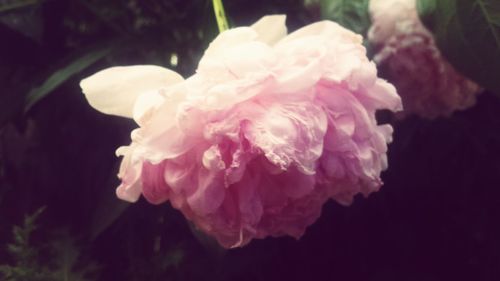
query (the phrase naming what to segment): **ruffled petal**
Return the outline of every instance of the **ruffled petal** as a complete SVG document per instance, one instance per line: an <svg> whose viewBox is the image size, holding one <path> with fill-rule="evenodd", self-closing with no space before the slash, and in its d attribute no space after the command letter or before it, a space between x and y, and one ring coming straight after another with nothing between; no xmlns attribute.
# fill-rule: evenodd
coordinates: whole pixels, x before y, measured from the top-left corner
<svg viewBox="0 0 500 281"><path fill-rule="evenodd" d="M225 196L225 190L222 178L222 173L208 170L202 167L198 171L198 175L193 175L198 177L197 187L194 193L187 197L187 201L191 210L198 216L204 216L209 215L215 212L219 206L221 206Z"/></svg>
<svg viewBox="0 0 500 281"><path fill-rule="evenodd" d="M276 103L268 106L264 106L264 111L259 115L251 118L248 128L245 129L245 136L251 143L262 150L269 161L284 170L285 170L292 164L296 165L300 171L306 174L315 174L315 161L321 156L323 149L323 139L327 126L327 121L326 116L321 108L309 102L297 102L295 103Z"/></svg>
<svg viewBox="0 0 500 281"><path fill-rule="evenodd" d="M136 202L139 198L141 194L142 190L142 185L140 179L142 168L142 163L140 159L134 154L136 147L133 143L129 146L120 147L116 152L117 156L124 156L121 163L119 172L118 177L122 181L116 190L117 197L125 201L132 202Z"/></svg>
<svg viewBox="0 0 500 281"><path fill-rule="evenodd" d="M154 165L146 161L143 164L141 177L142 183L142 194L150 203L155 204L161 204L169 199L169 188L166 183L164 175L166 163L164 162Z"/></svg>

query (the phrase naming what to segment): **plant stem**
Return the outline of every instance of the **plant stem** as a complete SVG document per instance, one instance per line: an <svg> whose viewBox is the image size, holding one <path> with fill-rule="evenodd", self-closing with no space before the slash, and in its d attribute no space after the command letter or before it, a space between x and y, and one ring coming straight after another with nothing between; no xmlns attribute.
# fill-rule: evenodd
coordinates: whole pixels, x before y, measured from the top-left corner
<svg viewBox="0 0 500 281"><path fill-rule="evenodd" d="M228 21L227 20L222 2L222 0L212 0L215 15L220 34L221 33L226 30L229 29Z"/></svg>

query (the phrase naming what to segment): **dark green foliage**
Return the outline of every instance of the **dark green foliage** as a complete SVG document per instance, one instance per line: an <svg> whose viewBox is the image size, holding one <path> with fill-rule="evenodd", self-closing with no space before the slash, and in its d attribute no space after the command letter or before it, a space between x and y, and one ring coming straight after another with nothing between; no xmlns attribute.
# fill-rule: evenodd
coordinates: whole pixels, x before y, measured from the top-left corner
<svg viewBox="0 0 500 281"><path fill-rule="evenodd" d="M500 236L499 165L500 145L498 115L500 102L486 94L481 95L477 108L434 122L411 119L399 124L389 154L389 170L383 174L385 184L381 191L346 208L333 203L327 204L319 221L311 227L300 241L284 238L255 241L243 249L223 250L211 239L191 228L185 218L168 204L150 205L142 199L134 204L119 201L115 194L119 161L114 154L115 148L130 143L130 131L137 126L132 121L101 114L89 107L78 85L81 79L104 68L117 65L156 64L171 68L187 77L192 74L203 51L218 32L209 0L140 0L112 1L88 0L46 0L1 11L2 3L18 3L10 0L0 0L0 19L33 19L32 23L23 25L23 30L0 20L0 228L0 248L1 280L88 281L249 280L409 280L500 280ZM249 25L265 14L287 13L287 27L292 31L323 16L364 35L369 25L366 1L316 1L316 10L305 10L303 0L225 0L224 4L231 26ZM44 205L48 206L39 223L35 216L11 232L11 228L33 209ZM169 63L173 54L178 56L178 65ZM36 25L42 32L28 29ZM28 99L33 105L26 111ZM431 7L426 14L434 15Z"/></svg>
<svg viewBox="0 0 500 281"><path fill-rule="evenodd" d="M6 0L8 1L4 1L0 2L0 13L4 13L7 12L21 8L23 8L27 6L34 5L38 4L39 0Z"/></svg>
<svg viewBox="0 0 500 281"><path fill-rule="evenodd" d="M98 274L100 268L96 263L92 262L88 263L83 266L77 266L80 258L80 249L77 247L76 242L72 236L67 231L63 231L57 235L58 239L51 242L49 245L53 252L52 255L54 256L51 269L51 276L54 281L86 281L97 280Z"/></svg>
<svg viewBox="0 0 500 281"><path fill-rule="evenodd" d="M93 264L86 265L82 270L74 270L80 254L73 239L68 232L64 231L58 234L56 239L45 245L34 245L32 239L34 231L39 229L37 222L39 217L46 208L42 207L32 214L26 216L22 226L14 226L12 232L14 242L7 245L7 252L10 254L14 265L0 264L0 276L6 281L91 281L86 276L94 276L98 268ZM51 252L52 259L48 261L42 258L42 254L43 250Z"/></svg>
<svg viewBox="0 0 500 281"><path fill-rule="evenodd" d="M500 79L498 79L500 71L500 0L418 0L419 13L423 21L434 34L438 46L444 55L456 69L481 85L495 93L500 94Z"/></svg>
<svg viewBox="0 0 500 281"><path fill-rule="evenodd" d="M370 25L370 20L368 8L369 0L320 0L321 8L321 15L323 19L328 19L334 21L351 30L361 35L365 35Z"/></svg>
<svg viewBox="0 0 500 281"><path fill-rule="evenodd" d="M56 71L48 77L43 84L38 87L34 88L27 94L26 101L24 102L25 106L25 111L28 111L33 105L74 75L82 71L97 61L101 59L110 53L112 47L105 47L88 53L81 57L73 61L68 65Z"/></svg>
<svg viewBox="0 0 500 281"><path fill-rule="evenodd" d="M13 266L7 265L0 265L0 273L6 281L23 281L28 280L39 281L47 280L50 276L50 271L40 265L38 261L39 251L30 243L30 239L34 230L37 228L36 221L39 215L43 212L44 208L41 208L31 215L26 216L22 226L14 226L12 232L14 242L6 246L8 252L16 262Z"/></svg>

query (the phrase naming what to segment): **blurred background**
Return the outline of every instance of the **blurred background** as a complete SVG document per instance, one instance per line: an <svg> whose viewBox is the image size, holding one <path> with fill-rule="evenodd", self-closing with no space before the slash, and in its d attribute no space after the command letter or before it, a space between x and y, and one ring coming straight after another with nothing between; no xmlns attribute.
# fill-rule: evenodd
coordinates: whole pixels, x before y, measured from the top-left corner
<svg viewBox="0 0 500 281"><path fill-rule="evenodd" d="M299 241L286 237L257 240L242 249L224 250L192 228L182 215L168 204L150 205L143 198L136 204L121 202L115 196L119 160L114 153L116 147L129 144L131 130L136 126L131 120L100 114L89 106L78 85L81 79L101 69L115 65L153 64L165 66L187 76L193 73L204 50L218 32L210 0L134 0L112 1L82 0L0 0L0 280L128 281L185 280L357 280L373 281L394 280L416 281L461 280L500 280L500 99L487 91L480 95L475 107L446 118L429 121L413 117L395 123L395 135L389 151L389 170L382 175L385 184L381 191L366 198L359 197L351 207L343 207L334 202L326 203L321 217ZM326 16L319 6L303 0L229 0L224 3L231 26L249 25L265 14L285 13L290 31ZM349 27L359 32L367 32L362 25ZM380 119L384 122L390 119L382 114Z"/></svg>

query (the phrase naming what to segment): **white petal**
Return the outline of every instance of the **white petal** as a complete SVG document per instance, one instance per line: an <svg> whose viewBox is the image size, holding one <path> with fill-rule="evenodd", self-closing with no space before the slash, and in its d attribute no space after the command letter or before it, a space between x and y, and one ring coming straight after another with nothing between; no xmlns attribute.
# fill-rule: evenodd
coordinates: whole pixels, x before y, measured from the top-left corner
<svg viewBox="0 0 500 281"><path fill-rule="evenodd" d="M228 49L239 45L248 43L253 41L257 38L258 34L252 28L248 27L238 27L231 29L227 30L221 33L210 43L201 60L199 64L203 64L203 61L210 58L216 58L224 53Z"/></svg>
<svg viewBox="0 0 500 281"><path fill-rule="evenodd" d="M346 42L356 44L361 44L363 39L361 35L355 33L347 29L332 21L325 20L310 24L299 29L291 33L280 41L279 44L280 45L286 44L294 40L307 38L314 37L319 37L331 41L337 41L340 43Z"/></svg>
<svg viewBox="0 0 500 281"><path fill-rule="evenodd" d="M144 126L151 117L155 109L156 109L164 102L165 98L160 91L154 91L150 92L146 92L141 94L137 97L133 107L133 118L140 126Z"/></svg>
<svg viewBox="0 0 500 281"><path fill-rule="evenodd" d="M90 105L102 113L132 118L134 104L138 96L146 92L157 91L184 80L180 75L173 71L158 66L150 65L138 65L136 66L128 66L107 68L81 81L80 86Z"/></svg>
<svg viewBox="0 0 500 281"><path fill-rule="evenodd" d="M285 23L286 19L286 15L272 15L268 16L264 16L250 27L238 27L227 30L219 34L210 44L204 54L203 60L212 57L216 57L224 54L227 50L236 46L252 42L257 41L270 45L272 45L277 42L282 38L286 36L287 32Z"/></svg>
<svg viewBox="0 0 500 281"><path fill-rule="evenodd" d="M286 21L286 15L271 15L265 16L251 26L251 28L255 30L258 34L257 40L268 44L272 46L287 35L287 28L285 23Z"/></svg>

